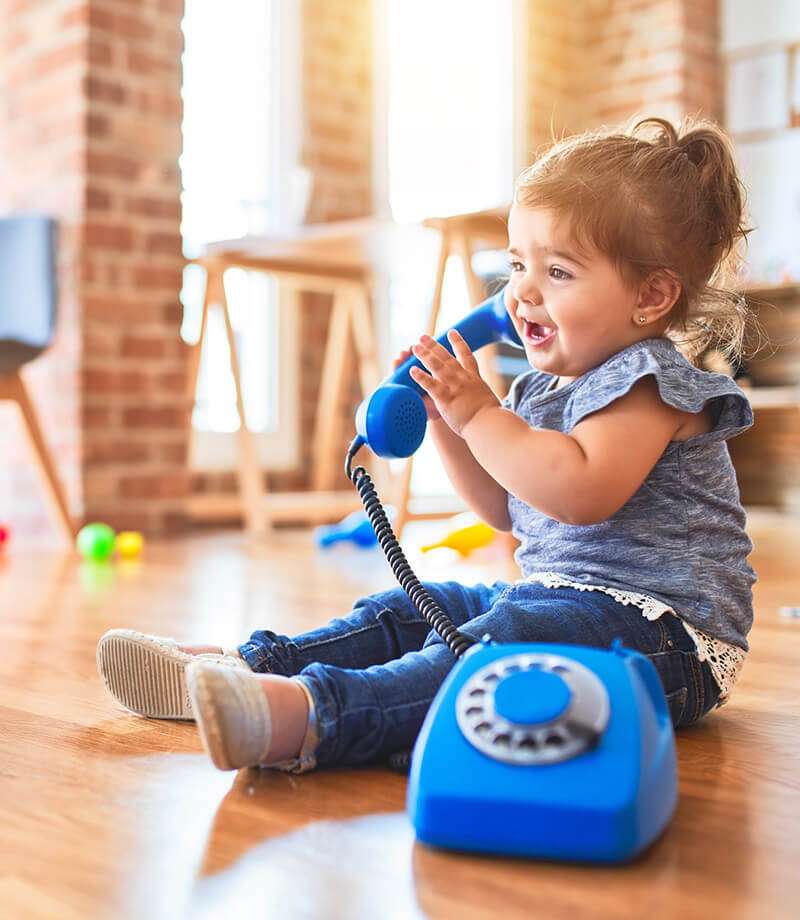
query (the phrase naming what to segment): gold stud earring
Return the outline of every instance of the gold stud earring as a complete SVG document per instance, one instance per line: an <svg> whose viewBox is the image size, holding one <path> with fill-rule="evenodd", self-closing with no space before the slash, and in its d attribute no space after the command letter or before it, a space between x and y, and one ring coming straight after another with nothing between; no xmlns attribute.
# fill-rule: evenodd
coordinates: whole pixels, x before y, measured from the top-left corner
<svg viewBox="0 0 800 920"><path fill-rule="evenodd" d="M647 322L647 320L645 316L644 315L640 315L637 317L639 324Z"/></svg>

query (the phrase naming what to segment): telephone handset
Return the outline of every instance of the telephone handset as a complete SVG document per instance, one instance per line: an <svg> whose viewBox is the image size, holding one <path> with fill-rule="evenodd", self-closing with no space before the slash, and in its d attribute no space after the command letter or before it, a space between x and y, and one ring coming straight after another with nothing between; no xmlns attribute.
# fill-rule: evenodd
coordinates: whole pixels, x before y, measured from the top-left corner
<svg viewBox="0 0 800 920"><path fill-rule="evenodd" d="M677 771L673 729L660 680L650 659L615 642L610 650L565 645L523 644L497 645L486 635L480 642L459 631L415 576L397 540L370 477L362 465L352 469L352 459L365 442L379 457L410 457L424 439L427 417L420 390L408 372L418 359L410 357L357 409L357 433L348 450L344 470L358 491L377 538L398 581L429 624L459 659L435 697L414 748L408 792L408 810L419 840L446 848L560 859L617 862L635 857L665 829L677 803ZM455 326L473 351L500 338L522 345L505 308L503 290L482 303ZM437 340L453 353L445 334Z"/></svg>
<svg viewBox="0 0 800 920"><path fill-rule="evenodd" d="M427 416L422 399L424 391L410 376L412 366L423 366L417 358L411 357L395 369L369 398L363 401L356 414L356 431L375 454L388 459L404 458L414 453L420 445L425 435ZM503 289L482 303L452 327L458 331L473 352L491 343L503 340L522 348L522 344L506 308ZM452 347L445 333L436 340L453 355Z"/></svg>

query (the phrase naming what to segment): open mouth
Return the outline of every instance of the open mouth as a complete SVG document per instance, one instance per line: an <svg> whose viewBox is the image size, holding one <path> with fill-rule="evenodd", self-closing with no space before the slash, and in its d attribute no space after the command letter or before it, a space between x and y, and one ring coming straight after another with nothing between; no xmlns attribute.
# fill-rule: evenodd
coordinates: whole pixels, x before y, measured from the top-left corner
<svg viewBox="0 0 800 920"><path fill-rule="evenodd" d="M556 335L556 328L542 324L530 322L523 319L523 329L524 337L529 343L538 345L550 340Z"/></svg>

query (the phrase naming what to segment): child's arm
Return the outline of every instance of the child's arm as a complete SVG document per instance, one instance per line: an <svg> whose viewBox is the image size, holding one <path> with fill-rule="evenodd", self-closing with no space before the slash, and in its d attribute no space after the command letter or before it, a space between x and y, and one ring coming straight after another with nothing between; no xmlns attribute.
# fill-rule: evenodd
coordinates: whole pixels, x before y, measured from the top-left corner
<svg viewBox="0 0 800 920"><path fill-rule="evenodd" d="M613 515L638 490L676 432L691 415L666 405L660 398L654 378L640 379L625 396L581 421L570 434L530 427L524 420L500 406L495 396L479 375L476 362L465 342L456 334L450 338L457 358L426 336L414 350L431 373L416 370L413 377L433 399L445 422L464 439L474 458L500 486L534 508L566 524L595 524Z"/></svg>
<svg viewBox="0 0 800 920"><path fill-rule="evenodd" d="M582 525L599 523L613 516L641 486L675 434L689 415L662 402L654 379L650 376L637 382L625 396L581 421L569 434L529 427L525 421L500 407L483 408L467 424L462 433L476 460L509 491L527 504L564 523ZM501 442L504 450L496 449Z"/></svg>
<svg viewBox="0 0 800 920"><path fill-rule="evenodd" d="M503 531L508 531L512 528L507 505L508 495L506 489L498 483L476 459L464 439L453 431L443 419L439 418L429 424L429 429L448 476L455 490L471 509L493 528Z"/></svg>
<svg viewBox="0 0 800 920"><path fill-rule="evenodd" d="M443 421L430 396L424 395L423 400L428 418L428 427L449 479L455 490L468 506L488 524L498 530L509 531L511 526L507 505L507 492L486 471L475 459L462 437L454 432L447 423ZM405 349L395 360L392 367L396 368L412 354L411 349Z"/></svg>

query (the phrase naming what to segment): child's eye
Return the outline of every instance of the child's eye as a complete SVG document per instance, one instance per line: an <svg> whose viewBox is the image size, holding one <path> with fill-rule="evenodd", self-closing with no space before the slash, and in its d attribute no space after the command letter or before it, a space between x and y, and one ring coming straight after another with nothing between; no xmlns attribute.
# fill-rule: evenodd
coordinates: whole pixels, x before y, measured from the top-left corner
<svg viewBox="0 0 800 920"><path fill-rule="evenodd" d="M564 270L556 266L551 266L550 271L549 269L550 276L556 280L566 280L572 278L572 275Z"/></svg>
<svg viewBox="0 0 800 920"><path fill-rule="evenodd" d="M509 268L511 272L519 272L524 270L524 267L521 262L517 261L510 260L508 264L509 264Z"/></svg>

